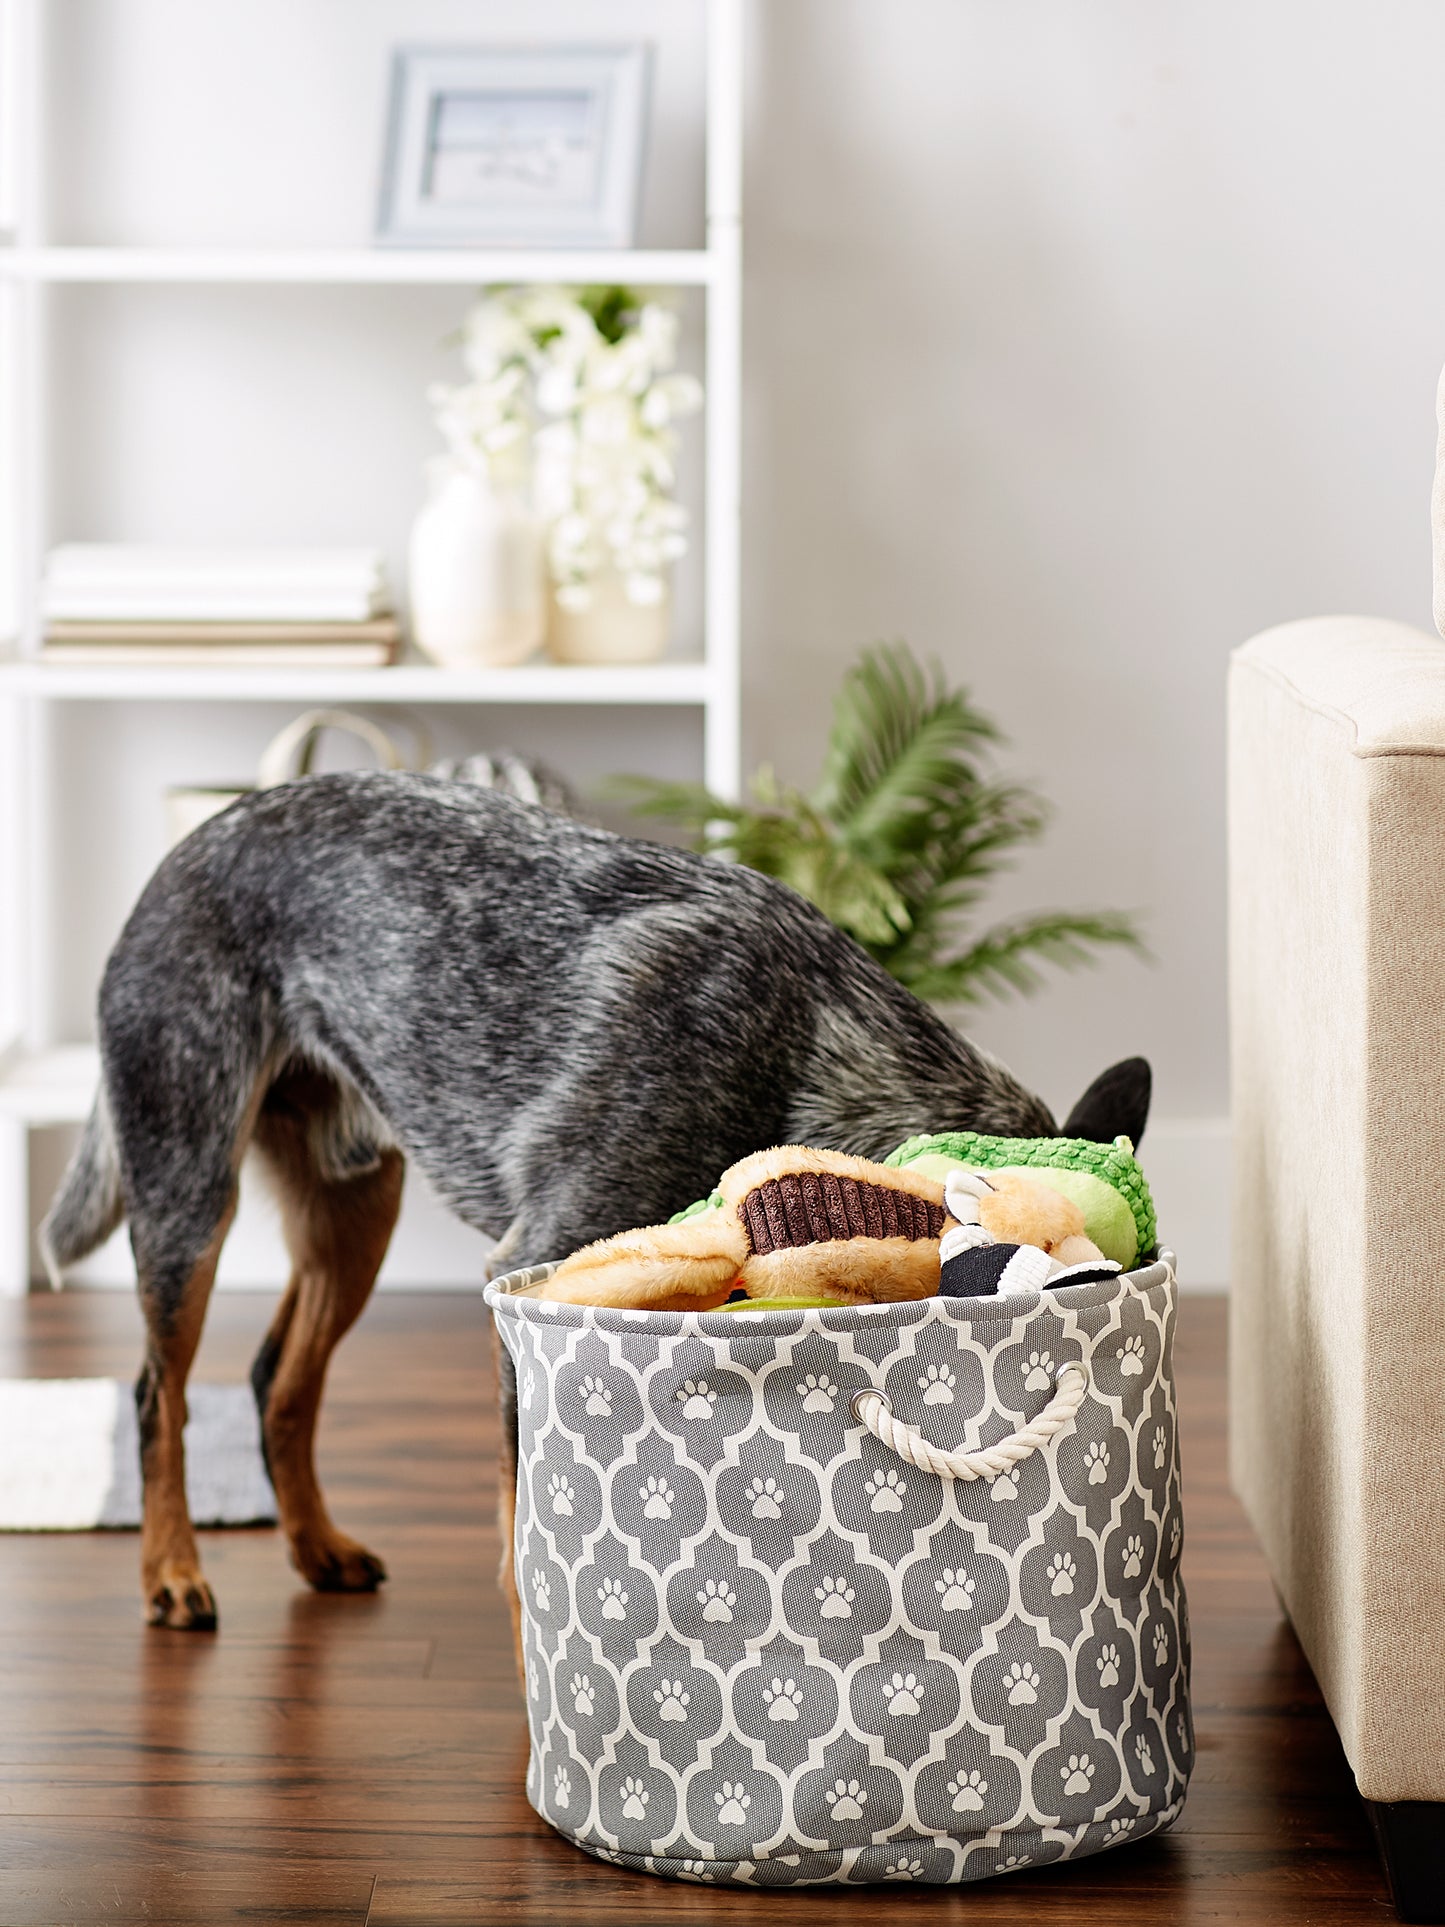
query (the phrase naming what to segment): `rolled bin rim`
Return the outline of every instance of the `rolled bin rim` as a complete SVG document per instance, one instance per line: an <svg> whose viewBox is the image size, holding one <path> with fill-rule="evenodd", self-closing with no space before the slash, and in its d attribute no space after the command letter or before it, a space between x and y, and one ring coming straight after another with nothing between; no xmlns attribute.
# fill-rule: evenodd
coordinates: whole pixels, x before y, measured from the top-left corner
<svg viewBox="0 0 1445 1927"><path fill-rule="evenodd" d="M666 1312L591 1306L525 1298L519 1294L553 1274L560 1261L519 1268L487 1284L483 1296L492 1312L516 1317L520 1322L613 1331L641 1331L660 1336L695 1334L716 1338L746 1332L765 1335L811 1328L828 1332L845 1332L889 1316L908 1322L941 1309L959 1324L984 1331L1010 1324L1052 1304L1077 1311L1110 1304L1125 1290L1143 1297L1174 1282L1176 1260L1173 1251L1162 1247L1151 1261L1108 1279L1044 1292L1029 1292L985 1299L934 1297L847 1306L748 1311Z"/></svg>

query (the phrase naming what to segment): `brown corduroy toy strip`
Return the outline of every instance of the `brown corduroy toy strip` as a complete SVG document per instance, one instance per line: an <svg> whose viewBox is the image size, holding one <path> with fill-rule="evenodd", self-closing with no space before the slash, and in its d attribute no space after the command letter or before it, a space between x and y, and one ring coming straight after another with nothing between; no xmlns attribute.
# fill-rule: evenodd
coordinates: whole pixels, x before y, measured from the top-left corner
<svg viewBox="0 0 1445 1927"><path fill-rule="evenodd" d="M666 1310L716 1308L741 1287L753 1300L802 1297L849 1304L920 1298L937 1293L939 1278L938 1240L948 1224L941 1182L837 1152L789 1146L757 1153L730 1168L721 1181L722 1206L679 1223L626 1232L573 1253L537 1291L538 1297L574 1303Z"/></svg>

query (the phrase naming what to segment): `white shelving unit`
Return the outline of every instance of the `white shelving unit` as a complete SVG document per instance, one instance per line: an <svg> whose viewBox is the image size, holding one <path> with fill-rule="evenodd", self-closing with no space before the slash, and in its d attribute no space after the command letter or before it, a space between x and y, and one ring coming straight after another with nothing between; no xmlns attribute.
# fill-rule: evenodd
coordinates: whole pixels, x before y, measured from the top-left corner
<svg viewBox="0 0 1445 1927"><path fill-rule="evenodd" d="M722 794L736 794L740 775L739 526L742 0L707 0L706 247L699 249L608 251L90 247L48 245L45 220L43 107L47 94L44 0L0 0L0 474L0 734L0 1295L20 1295L29 1283L28 1140L35 1128L80 1121L88 1112L96 1080L95 1050L49 1034L45 941L51 900L64 881L47 874L45 816L52 789L48 720L54 703L183 703L199 706L247 702L508 706L687 707L702 716L704 779ZM703 658L638 667L588 668L545 665L467 673L410 663L380 670L79 666L40 662L37 590L48 532L43 522L50 462L44 399L48 356L48 289L61 284L279 286L481 286L494 282L593 282L603 279L702 290L706 302Z"/></svg>
<svg viewBox="0 0 1445 1927"><path fill-rule="evenodd" d="M713 707L720 677L712 662L669 661L640 666L592 667L531 664L505 670L456 670L409 662L387 668L334 671L312 667L225 667L145 665L64 664L22 660L0 665L0 692L52 700L156 701L183 700L316 702L343 694L352 703L397 703L684 705Z"/></svg>
<svg viewBox="0 0 1445 1927"><path fill-rule="evenodd" d="M711 247L701 250L558 251L524 250L453 251L408 249L231 250L16 247L8 252L4 272L16 279L46 283L205 283L359 285L377 284L444 285L523 281L577 283L629 279L650 285L711 286L721 282L720 254Z"/></svg>

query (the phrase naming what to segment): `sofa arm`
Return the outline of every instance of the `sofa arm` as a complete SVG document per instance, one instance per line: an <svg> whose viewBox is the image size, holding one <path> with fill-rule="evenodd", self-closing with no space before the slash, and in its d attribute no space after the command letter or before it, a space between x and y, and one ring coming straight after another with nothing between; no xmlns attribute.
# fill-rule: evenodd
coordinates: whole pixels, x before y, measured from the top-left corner
<svg viewBox="0 0 1445 1927"><path fill-rule="evenodd" d="M1230 988L1235 1180L1231 1377L1231 1469L1366 1798L1386 1802L1445 1799L1445 1381L1445 643L1394 622L1332 617L1274 628L1235 653L1230 669Z"/></svg>
<svg viewBox="0 0 1445 1927"><path fill-rule="evenodd" d="M1261 676L1290 691L1304 708L1335 720L1347 736L1353 755L1445 754L1445 643L1437 636L1394 621L1368 617L1336 616L1291 622L1263 632L1234 652L1231 662L1231 695L1240 677Z"/></svg>

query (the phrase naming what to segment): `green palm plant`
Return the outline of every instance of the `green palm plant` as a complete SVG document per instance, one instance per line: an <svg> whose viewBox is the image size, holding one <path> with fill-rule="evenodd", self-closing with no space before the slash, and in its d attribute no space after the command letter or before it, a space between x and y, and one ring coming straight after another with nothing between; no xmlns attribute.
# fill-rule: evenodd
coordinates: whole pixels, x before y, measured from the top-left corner
<svg viewBox="0 0 1445 1927"><path fill-rule="evenodd" d="M997 924L975 935L969 928L992 878L1045 829L1049 807L1036 791L992 774L991 755L1004 739L963 688L949 688L938 665L926 672L904 643L873 648L850 670L837 697L822 772L809 794L780 783L766 767L753 777L747 802L733 803L697 785L637 777L619 779L637 814L679 825L697 850L725 854L791 885L858 941L898 980L930 1003L959 1006L1041 986L1043 966L1076 967L1110 944L1145 951L1135 919L1123 912L1045 912Z"/></svg>

